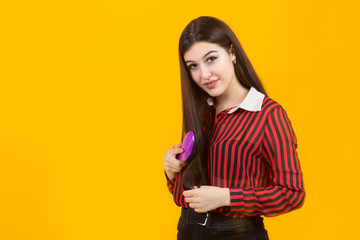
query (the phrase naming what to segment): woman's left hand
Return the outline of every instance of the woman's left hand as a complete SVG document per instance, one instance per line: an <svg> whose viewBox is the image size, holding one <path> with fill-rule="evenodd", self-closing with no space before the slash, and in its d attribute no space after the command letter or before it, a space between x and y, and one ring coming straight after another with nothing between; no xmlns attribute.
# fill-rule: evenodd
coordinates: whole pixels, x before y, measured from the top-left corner
<svg viewBox="0 0 360 240"><path fill-rule="evenodd" d="M185 191L183 193L184 198L185 196L185 201L188 202L190 207L194 209L194 211L202 213L210 211L223 206L230 206L230 194L228 188L223 188L212 186L201 186L200 188L196 187L194 189Z"/></svg>

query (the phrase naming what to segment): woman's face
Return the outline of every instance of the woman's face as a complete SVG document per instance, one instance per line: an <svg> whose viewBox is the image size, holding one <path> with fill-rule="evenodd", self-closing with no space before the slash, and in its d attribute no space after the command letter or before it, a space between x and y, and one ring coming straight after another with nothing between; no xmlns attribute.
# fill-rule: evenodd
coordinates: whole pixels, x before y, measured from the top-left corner
<svg viewBox="0 0 360 240"><path fill-rule="evenodd" d="M218 44L216 44L202 41L194 43L189 50L185 52L184 57L185 63L191 74L192 78L196 83L197 85L211 96L213 97L217 97L228 91L230 86L233 81L236 81L236 79L233 62L235 55L231 53L231 54Z"/></svg>

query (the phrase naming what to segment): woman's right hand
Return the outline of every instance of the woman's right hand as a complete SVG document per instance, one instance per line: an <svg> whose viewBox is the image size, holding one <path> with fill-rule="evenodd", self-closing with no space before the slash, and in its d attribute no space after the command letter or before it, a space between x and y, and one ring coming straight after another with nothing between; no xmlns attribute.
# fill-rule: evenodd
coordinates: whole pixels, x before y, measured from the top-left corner
<svg viewBox="0 0 360 240"><path fill-rule="evenodd" d="M181 144L181 142L179 145L173 146L165 152L164 158L163 161L163 165L166 173L169 179L173 179L176 175L179 171L180 172L183 167L187 165L187 162L180 161L176 159L176 155L181 153L184 151L181 147L180 149Z"/></svg>

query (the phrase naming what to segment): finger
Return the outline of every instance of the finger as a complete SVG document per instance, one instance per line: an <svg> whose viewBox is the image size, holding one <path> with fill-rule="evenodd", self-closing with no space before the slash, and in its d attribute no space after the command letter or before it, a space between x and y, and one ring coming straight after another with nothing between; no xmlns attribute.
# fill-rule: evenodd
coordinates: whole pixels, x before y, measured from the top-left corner
<svg viewBox="0 0 360 240"><path fill-rule="evenodd" d="M198 206L196 207L198 208L194 208L194 211L200 213L206 213L207 211L206 210L201 208Z"/></svg>
<svg viewBox="0 0 360 240"><path fill-rule="evenodd" d="M191 208L195 209L199 209L199 208L198 204L194 203L190 203L189 206Z"/></svg>
<svg viewBox="0 0 360 240"><path fill-rule="evenodd" d="M183 152L184 150L179 146L174 146L172 149L172 153L174 154L178 154Z"/></svg>
<svg viewBox="0 0 360 240"><path fill-rule="evenodd" d="M187 197L183 199L188 203L196 203L196 201L194 197Z"/></svg>
<svg viewBox="0 0 360 240"><path fill-rule="evenodd" d="M181 170L181 168L171 168L171 171L176 172L180 172Z"/></svg>
<svg viewBox="0 0 360 240"><path fill-rule="evenodd" d="M181 148L182 143L178 143L180 144L174 145L170 148L172 149L179 148Z"/></svg>
<svg viewBox="0 0 360 240"><path fill-rule="evenodd" d="M180 172L181 170L182 169L177 167L171 166L167 166L166 168L170 170L171 171L176 172Z"/></svg>
<svg viewBox="0 0 360 240"><path fill-rule="evenodd" d="M183 161L180 161L175 158L170 158L169 160L169 164L174 167L179 168L181 169L184 165L183 166Z"/></svg>
<svg viewBox="0 0 360 240"><path fill-rule="evenodd" d="M169 160L165 162L164 165L165 167L174 168L181 169L181 168L180 164L172 160Z"/></svg>
<svg viewBox="0 0 360 240"><path fill-rule="evenodd" d="M182 171L181 170L181 168L176 166L177 165L173 166L175 165L169 163L165 163L164 166L165 169L169 171L178 172Z"/></svg>
<svg viewBox="0 0 360 240"><path fill-rule="evenodd" d="M183 191L184 198L185 197L194 197L194 195L195 191L193 190L185 190L187 191Z"/></svg>
<svg viewBox="0 0 360 240"><path fill-rule="evenodd" d="M193 190L185 190L187 191L183 191L183 195L185 198L189 197L187 198L193 197Z"/></svg>

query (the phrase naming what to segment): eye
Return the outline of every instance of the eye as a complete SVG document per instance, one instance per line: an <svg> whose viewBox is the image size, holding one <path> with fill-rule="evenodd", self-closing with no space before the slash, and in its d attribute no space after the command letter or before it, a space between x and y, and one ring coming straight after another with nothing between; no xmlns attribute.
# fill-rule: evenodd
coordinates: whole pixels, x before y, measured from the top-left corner
<svg viewBox="0 0 360 240"><path fill-rule="evenodd" d="M189 67L188 68L191 70L195 69L196 65L197 64L191 64L187 66Z"/></svg>
<svg viewBox="0 0 360 240"><path fill-rule="evenodd" d="M214 56L211 57L210 57L206 60L209 62L212 62L216 60L218 58ZM210 60L211 61L209 61L209 60Z"/></svg>
<svg viewBox="0 0 360 240"><path fill-rule="evenodd" d="M211 62L210 63L216 60L218 58L214 56L210 56L212 57L207 58L207 62ZM188 68L191 70L193 70L198 66L195 64L191 64L189 66L188 64Z"/></svg>

